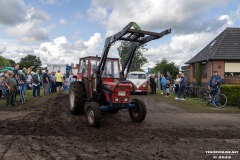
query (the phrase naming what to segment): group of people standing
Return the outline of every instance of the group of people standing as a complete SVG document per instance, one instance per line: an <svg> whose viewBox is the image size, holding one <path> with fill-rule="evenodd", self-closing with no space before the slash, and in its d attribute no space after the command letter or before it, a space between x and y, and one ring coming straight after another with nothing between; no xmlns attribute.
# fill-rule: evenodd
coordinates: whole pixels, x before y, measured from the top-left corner
<svg viewBox="0 0 240 160"><path fill-rule="evenodd" d="M9 70L5 70L2 76L1 77L0 84L1 82L1 89L3 90L0 90L1 94L4 93L6 96L6 105L9 107L18 105L16 103L16 98L19 92L20 94L20 99L23 104L25 101L25 96L27 89L27 85L29 81L29 77L28 72L26 68L23 68L21 73L18 72L19 68L19 64L16 64L13 71Z"/></svg>
<svg viewBox="0 0 240 160"><path fill-rule="evenodd" d="M13 71L9 70L5 70L1 77L0 78L0 98L2 98L3 93L6 97L6 106L10 108L11 106L15 106L17 105L16 101L17 97L18 94L22 103L25 103L25 96L28 86L31 88L32 86L32 96L35 97L40 97L41 82L44 90L44 95L49 95L47 94L56 92L60 94L63 89L64 84L66 83L66 79L65 76L60 73L60 69L56 74L53 70L50 74L47 69L40 77L40 71L38 70L37 69L35 73L32 72L33 67L28 68L30 69L23 68L21 72L19 72L19 64L16 64Z"/></svg>
<svg viewBox="0 0 240 160"><path fill-rule="evenodd" d="M44 89L44 95L49 95L47 94L56 92L60 94L62 90L63 86L63 84L65 81L65 76L60 73L60 70L56 71L58 72L56 74L53 70L50 74L48 70L44 70L46 71L42 74L42 80L39 74L39 70L37 70L35 74L34 74L32 78L33 82L32 81L33 91L33 97L40 97L40 85L42 81L43 91Z"/></svg>
<svg viewBox="0 0 240 160"><path fill-rule="evenodd" d="M65 76L63 76L60 72L60 70L56 71L58 72L56 74L53 70L50 74L48 70L45 70L45 71L42 76L42 80L44 92L44 95L46 95L50 93L55 93L53 92L61 93L63 86L63 84L65 80ZM35 95L33 92L33 96ZM33 89L34 91L34 88Z"/></svg>
<svg viewBox="0 0 240 160"><path fill-rule="evenodd" d="M160 79L160 83L162 91L161 95L162 94L165 94L168 98L173 85L175 86L174 89L175 93L177 93L178 97L175 99L180 100L180 97L182 91L183 93L183 98L181 100L185 100L186 96L186 91L187 81L184 73L178 74L176 79L174 81L173 79L170 73L171 72L167 72L166 77L162 72ZM156 74L151 74L149 78L150 80L150 84L151 92L149 93L153 94L156 94L156 89L157 79L155 75Z"/></svg>

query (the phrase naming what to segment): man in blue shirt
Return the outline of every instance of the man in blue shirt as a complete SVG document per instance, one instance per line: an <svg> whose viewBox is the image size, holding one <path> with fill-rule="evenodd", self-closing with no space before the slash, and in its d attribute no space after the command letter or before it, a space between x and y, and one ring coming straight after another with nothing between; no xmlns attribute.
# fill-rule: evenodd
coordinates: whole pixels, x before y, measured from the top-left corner
<svg viewBox="0 0 240 160"><path fill-rule="evenodd" d="M219 89L220 84L222 84L222 79L220 75L218 75L218 71L214 71L213 74L210 79L208 85L208 89L211 90L209 89L214 90Z"/></svg>
<svg viewBox="0 0 240 160"><path fill-rule="evenodd" d="M161 93L167 95L166 88L166 79L164 75L165 74L161 74L161 81L160 82L162 87L163 93Z"/></svg>

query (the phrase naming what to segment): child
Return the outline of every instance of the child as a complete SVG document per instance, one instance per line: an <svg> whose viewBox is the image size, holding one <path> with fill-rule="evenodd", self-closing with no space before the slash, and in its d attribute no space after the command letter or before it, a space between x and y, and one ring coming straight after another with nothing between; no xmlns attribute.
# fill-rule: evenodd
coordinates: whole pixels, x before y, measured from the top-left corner
<svg viewBox="0 0 240 160"><path fill-rule="evenodd" d="M170 89L170 81L168 80L166 80L166 97L169 97Z"/></svg>

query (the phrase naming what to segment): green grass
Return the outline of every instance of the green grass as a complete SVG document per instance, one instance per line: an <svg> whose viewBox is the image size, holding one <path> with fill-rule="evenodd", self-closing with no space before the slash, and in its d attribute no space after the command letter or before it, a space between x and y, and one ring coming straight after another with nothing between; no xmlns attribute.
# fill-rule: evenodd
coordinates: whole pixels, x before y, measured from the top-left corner
<svg viewBox="0 0 240 160"><path fill-rule="evenodd" d="M189 98L187 97L185 101L177 100L174 99L178 96L165 97L165 95L159 94L162 92L159 90L157 90L157 95L161 97L160 101L163 101L171 105L176 106L180 108L185 110L186 112L195 113L240 113L240 108L239 108L235 106L225 106L225 108L221 109L215 107L210 105L207 105L207 101L203 101L199 99L195 98ZM158 100L159 102L159 98L155 100Z"/></svg>
<svg viewBox="0 0 240 160"><path fill-rule="evenodd" d="M32 90L27 90L26 95L25 93L25 97L26 105L24 106L30 105L34 105L35 101L37 103L41 102L45 102L45 98L46 100L48 99L56 95L57 94L50 94L46 96L44 96L43 89L42 87L40 90L40 94L42 101L36 101L36 98L32 96ZM6 99L2 99L4 98L0 99L0 106L4 107L5 105L6 107ZM17 97L17 101L20 101L20 96L18 93ZM18 102L16 103L20 103L22 102Z"/></svg>

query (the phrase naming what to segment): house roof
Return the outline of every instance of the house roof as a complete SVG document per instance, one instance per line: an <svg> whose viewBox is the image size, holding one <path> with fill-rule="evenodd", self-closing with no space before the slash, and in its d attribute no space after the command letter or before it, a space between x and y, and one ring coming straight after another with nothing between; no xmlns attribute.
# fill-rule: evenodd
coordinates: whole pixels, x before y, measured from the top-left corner
<svg viewBox="0 0 240 160"><path fill-rule="evenodd" d="M213 40L195 56L193 58L186 62L186 64L190 64L192 63L210 60L239 60L240 58L240 28L227 28Z"/></svg>

